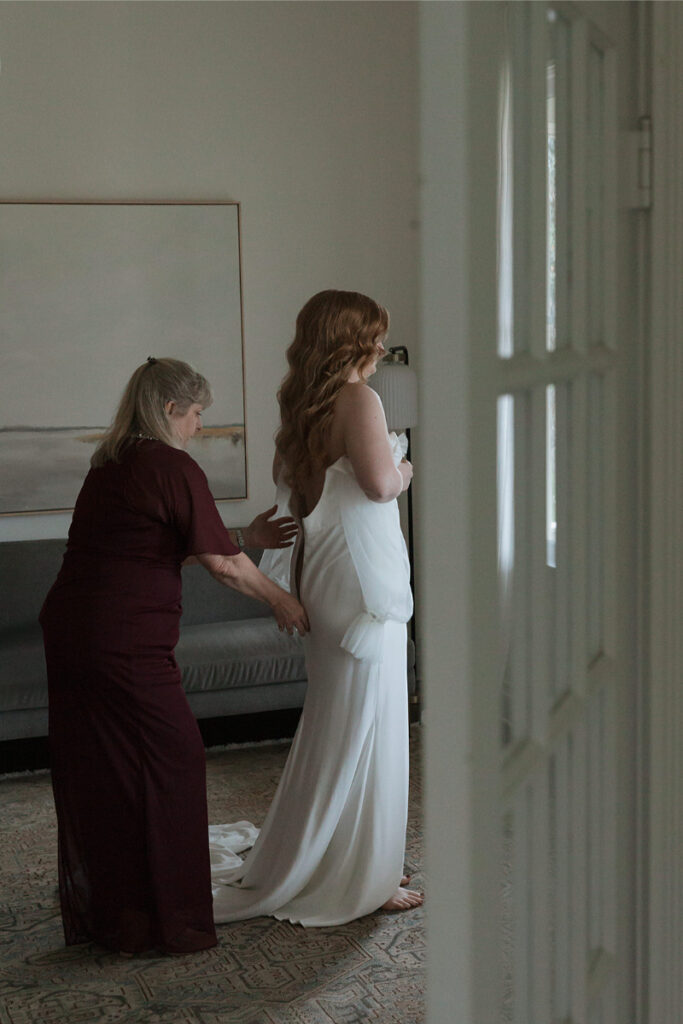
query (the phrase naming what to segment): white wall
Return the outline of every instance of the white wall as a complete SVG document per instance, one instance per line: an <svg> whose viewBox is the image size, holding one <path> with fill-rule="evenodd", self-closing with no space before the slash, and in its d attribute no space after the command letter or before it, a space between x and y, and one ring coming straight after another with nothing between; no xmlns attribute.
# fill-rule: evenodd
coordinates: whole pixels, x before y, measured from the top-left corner
<svg viewBox="0 0 683 1024"><path fill-rule="evenodd" d="M390 307L393 344L406 343L414 352L417 316L416 252L417 46L416 5L402 2L290 2L0 3L0 198L11 199L193 199L232 198L242 203L246 389L250 499L221 506L226 522L240 525L271 503L272 436L277 425L276 391L285 369L284 354L298 309L314 291L331 286L364 291ZM69 515L0 517L0 541L67 534Z"/></svg>

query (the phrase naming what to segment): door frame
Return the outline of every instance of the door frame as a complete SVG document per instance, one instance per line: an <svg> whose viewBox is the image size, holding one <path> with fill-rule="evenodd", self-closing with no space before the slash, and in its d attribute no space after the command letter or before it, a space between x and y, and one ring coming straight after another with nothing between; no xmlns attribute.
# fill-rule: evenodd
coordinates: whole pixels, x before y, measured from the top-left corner
<svg viewBox="0 0 683 1024"><path fill-rule="evenodd" d="M496 607L498 594L496 543L496 407L495 346L475 345L474 339L496 337L496 226L497 127L477 118L477 109L496 109L498 92L497 61L484 59L502 45L499 29L502 3L420 3L419 52L421 67L421 342L416 361L421 391L421 420L416 436L417 599L425 705L427 871L430 882L428 924L428 1020L433 1024L489 1024L497 1020L499 1005L497 979L499 856L498 814L480 814L480 807L498 807L500 747L497 715L490 707L498 708ZM475 568L469 555L472 550L486 552ZM477 261L470 261L476 238Z"/></svg>
<svg viewBox="0 0 683 1024"><path fill-rule="evenodd" d="M683 213L683 185L680 174L683 156L683 8L679 3L651 3L652 35L653 201L647 279L651 309L645 321L649 359L647 443L649 504L645 537L647 565L643 606L649 613L645 631L645 753L648 770L643 809L648 823L645 838L646 931L641 965L645 975L642 995L643 1021L649 1024L664 1024L683 1019L683 996L679 976L683 953L683 665L683 461L680 448L683 435Z"/></svg>

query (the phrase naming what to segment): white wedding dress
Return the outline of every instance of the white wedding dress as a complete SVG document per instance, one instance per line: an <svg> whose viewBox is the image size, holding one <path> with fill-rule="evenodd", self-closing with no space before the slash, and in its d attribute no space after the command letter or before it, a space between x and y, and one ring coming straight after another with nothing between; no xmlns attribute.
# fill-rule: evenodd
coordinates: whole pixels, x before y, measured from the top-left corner
<svg viewBox="0 0 683 1024"><path fill-rule="evenodd" d="M396 502L370 502L357 483L349 460L343 456L327 469L322 495L315 509L304 520L296 547L264 553L260 568L287 589L299 542L304 543L300 596L310 618L310 633L304 638L308 683L302 716L277 790L260 832L249 822L209 827L215 922L220 924L265 914L309 926L339 925L377 910L397 890L403 871L408 794L408 728L406 674L406 623L412 613L409 565ZM281 480L278 486L278 515L289 514L289 490ZM396 464L400 460L405 439L390 435ZM243 862L237 855L252 847Z"/></svg>

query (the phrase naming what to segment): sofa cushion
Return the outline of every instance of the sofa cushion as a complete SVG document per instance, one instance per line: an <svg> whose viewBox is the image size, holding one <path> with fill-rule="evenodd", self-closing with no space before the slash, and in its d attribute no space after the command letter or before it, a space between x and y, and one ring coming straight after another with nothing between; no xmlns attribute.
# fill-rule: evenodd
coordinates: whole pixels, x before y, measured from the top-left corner
<svg viewBox="0 0 683 1024"><path fill-rule="evenodd" d="M0 602L0 631L10 630L37 625L38 616L44 600L59 571L66 546L65 539L38 540L0 543L0 579L3 583L3 593Z"/></svg>
<svg viewBox="0 0 683 1024"><path fill-rule="evenodd" d="M305 680L306 676L303 648L300 637L292 637L279 631L274 619L255 618L240 621L184 626L175 652L186 691L212 690ZM29 628L4 633L0 647L0 712L22 708L44 708L49 703L41 632L38 627Z"/></svg>
<svg viewBox="0 0 683 1024"><path fill-rule="evenodd" d="M43 602L59 571L66 546L65 539L39 540L0 543L0 579L5 585L0 602L0 636L3 644L8 632L33 626L37 628L37 621ZM183 611L182 625L203 622L215 622L246 618L269 617L272 613L267 605L216 582L202 566L190 565L183 570ZM262 553L259 549L249 549L247 553L257 565Z"/></svg>
<svg viewBox="0 0 683 1024"><path fill-rule="evenodd" d="M260 618L270 618L273 614L267 604L245 595L232 588L218 584L203 567L198 565L189 565L182 570L182 595L183 613L181 621L181 631L187 626L206 623L219 623L227 621ZM245 551L257 565L262 554L260 550L252 549Z"/></svg>
<svg viewBox="0 0 683 1024"><path fill-rule="evenodd" d="M46 708L48 701L48 696L45 661L41 629L35 625L20 629L3 631L0 637L0 712L24 708Z"/></svg>
<svg viewBox="0 0 683 1024"><path fill-rule="evenodd" d="M184 625L176 651L176 658L182 672L184 688L188 693L305 680L306 676L303 645L300 637L280 632L274 619L270 617L220 623Z"/></svg>

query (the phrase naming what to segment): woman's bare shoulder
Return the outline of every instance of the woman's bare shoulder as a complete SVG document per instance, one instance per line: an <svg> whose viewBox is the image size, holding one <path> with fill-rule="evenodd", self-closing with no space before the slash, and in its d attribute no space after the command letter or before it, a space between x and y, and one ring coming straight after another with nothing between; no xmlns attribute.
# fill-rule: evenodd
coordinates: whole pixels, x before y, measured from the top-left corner
<svg viewBox="0 0 683 1024"><path fill-rule="evenodd" d="M370 411L376 410L381 401L376 392L365 382L359 381L344 384L340 390L335 405L335 411L356 413L366 409Z"/></svg>

